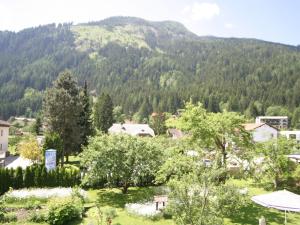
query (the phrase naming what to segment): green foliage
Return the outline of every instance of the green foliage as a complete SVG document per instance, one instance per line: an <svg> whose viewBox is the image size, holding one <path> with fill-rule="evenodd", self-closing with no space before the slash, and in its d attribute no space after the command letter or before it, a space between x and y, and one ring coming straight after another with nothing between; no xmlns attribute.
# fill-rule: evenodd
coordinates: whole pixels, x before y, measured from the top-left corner
<svg viewBox="0 0 300 225"><path fill-rule="evenodd" d="M135 185L139 183L149 184L153 183L155 174L161 164L163 159L161 150L159 146L151 140L147 140L146 138L133 137L128 135L100 135L91 139L87 148L85 148L81 156L81 165L87 169L84 179L84 183L92 183L101 180L105 177L107 178L107 184L114 186L121 186L124 193L126 193L129 186Z"/></svg>
<svg viewBox="0 0 300 225"><path fill-rule="evenodd" d="M166 123L165 125L166 118L164 113L153 113L150 118L150 126L154 131L156 135L161 135L166 134Z"/></svg>
<svg viewBox="0 0 300 225"><path fill-rule="evenodd" d="M47 218L47 221L52 225L61 225L66 224L71 221L78 218L81 218L84 210L82 201L78 198L74 197L70 198L68 198L52 199L49 203L49 210Z"/></svg>
<svg viewBox="0 0 300 225"><path fill-rule="evenodd" d="M15 213L9 213L5 214L2 222L7 223L16 222L17 221L17 217Z"/></svg>
<svg viewBox="0 0 300 225"><path fill-rule="evenodd" d="M41 131L42 125L42 120L40 116L39 115L36 119L36 120L33 126L33 130L37 136L38 135L39 135Z"/></svg>
<svg viewBox="0 0 300 225"><path fill-rule="evenodd" d="M79 93L79 89L76 81L74 77L70 71L65 71L60 73L57 79L54 83L53 88L47 90L45 98L43 104L44 115L49 127L50 131L53 132L58 133L61 138L63 142L63 145L61 157L61 162L63 166L64 160L64 156L68 156L72 153L79 151L81 142L80 134L81 130L80 123L80 112L82 112L82 106L80 103Z"/></svg>
<svg viewBox="0 0 300 225"><path fill-rule="evenodd" d="M24 171L20 167L15 170L9 169L0 168L0 195L8 191L10 187L17 189L24 187L28 188L33 187L55 187L59 186L64 187L72 187L80 184L81 177L79 169L71 168L58 168L58 167L54 170L47 172L45 166L34 165L36 166L27 167Z"/></svg>
<svg viewBox="0 0 300 225"><path fill-rule="evenodd" d="M0 97L0 115L6 119L13 115L36 114L41 108L43 92L56 78L58 73L68 68L75 72L82 84L85 79L90 85L89 89L109 93L112 97L114 104L122 106L125 114L132 117L136 112L140 112L138 119L142 120L148 117L152 111L168 112L175 113L177 108L182 108L185 101L202 102L209 111L216 112L220 110L237 111L251 117L257 114L262 115L269 106L280 106L288 109L291 114L299 105L299 86L300 53L297 47L271 43L250 39L232 39L209 37L199 37L187 30L183 25L173 22L151 22L136 18L117 17L98 22L78 25L65 24L41 26L24 30L16 33L10 32L0 32Z"/></svg>
<svg viewBox="0 0 300 225"><path fill-rule="evenodd" d="M102 94L97 100L94 107L94 119L95 125L98 130L102 132L107 133L109 128L112 126L114 120L113 115L113 103L109 95L107 94L102 93Z"/></svg>
<svg viewBox="0 0 300 225"><path fill-rule="evenodd" d="M43 156L45 156L45 151L49 149L55 149L56 151L56 162L58 166L59 159L62 157L63 145L63 141L58 133L52 132L47 132L45 136L45 140L43 146Z"/></svg>
<svg viewBox="0 0 300 225"><path fill-rule="evenodd" d="M4 197L0 197L0 222L4 222L5 214L5 210L4 206L5 202L3 198Z"/></svg>
<svg viewBox="0 0 300 225"><path fill-rule="evenodd" d="M300 107L296 107L298 108L295 108L292 119L291 123L292 121L292 127L294 127L296 129L300 129Z"/></svg>
<svg viewBox="0 0 300 225"><path fill-rule="evenodd" d="M287 108L280 106L271 106L267 108L266 113L267 116L289 116L290 114L289 110Z"/></svg>
<svg viewBox="0 0 300 225"><path fill-rule="evenodd" d="M15 172L14 183L14 187L17 189L23 188L23 171L21 167L18 167Z"/></svg>
<svg viewBox="0 0 300 225"><path fill-rule="evenodd" d="M88 93L87 82L85 81L83 89L80 93L80 99L82 110L80 114L79 125L80 125L81 133L81 144L85 146L88 144L88 137L92 135L94 131L93 129L92 114L92 109L90 105L90 99Z"/></svg>
<svg viewBox="0 0 300 225"><path fill-rule="evenodd" d="M123 108L120 106L115 106L113 110L113 116L114 122L119 123L124 123L125 121L126 116L125 115L123 112Z"/></svg>
<svg viewBox="0 0 300 225"><path fill-rule="evenodd" d="M168 185L171 191L169 195L170 201L167 210L172 214L176 224L183 225L188 224L211 225L220 225L224 223L224 219L226 216L233 215L238 212L241 207L244 203L243 197L240 195L235 187L222 184L216 185L216 177L220 176L218 170L207 168L202 168L202 170L186 174L179 179L173 179L169 181Z"/></svg>
<svg viewBox="0 0 300 225"><path fill-rule="evenodd" d="M29 216L28 220L29 222L40 223L47 222L47 218L46 215L40 212L33 211Z"/></svg>
<svg viewBox="0 0 300 225"><path fill-rule="evenodd" d="M29 187L33 187L34 185L34 173L32 169L32 167L26 167L24 177L24 187L29 188Z"/></svg>
<svg viewBox="0 0 300 225"><path fill-rule="evenodd" d="M219 168L226 168L227 155L230 153L236 153L235 149L239 148L239 157L242 158L248 156L247 150L252 147L250 133L246 132L243 126L245 120L244 117L234 112L211 113L207 112L201 104L194 105L191 103L187 103L185 108L178 120L171 120L170 126L174 126L191 134L191 141L196 142L202 147L207 149L216 151L216 161L218 164Z"/></svg>
<svg viewBox="0 0 300 225"><path fill-rule="evenodd" d="M263 166L259 167L256 175L259 181L261 177L265 177L268 181L273 183L275 190L279 187L280 183L284 182L293 172L295 170L295 166L293 162L289 160L290 159L286 156L292 153L296 145L295 141L290 139L286 139L285 137L280 137L282 138L272 140L265 143L257 144L257 150L256 148L257 153L262 155L264 157Z"/></svg>

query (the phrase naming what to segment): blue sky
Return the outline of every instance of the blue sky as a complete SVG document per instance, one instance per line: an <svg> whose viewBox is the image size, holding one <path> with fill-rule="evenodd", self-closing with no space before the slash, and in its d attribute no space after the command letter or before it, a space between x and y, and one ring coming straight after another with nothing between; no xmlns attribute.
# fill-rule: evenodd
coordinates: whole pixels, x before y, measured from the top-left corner
<svg viewBox="0 0 300 225"><path fill-rule="evenodd" d="M225 37L239 37L256 38L276 42L295 45L300 44L300 1L296 0L186 0L112 0L5 0L0 0L0 30L12 30L17 31L29 27L56 22L72 22L76 23L100 20L112 16L134 16L156 21L165 20L174 20L182 23L191 31L199 35L211 35Z"/></svg>

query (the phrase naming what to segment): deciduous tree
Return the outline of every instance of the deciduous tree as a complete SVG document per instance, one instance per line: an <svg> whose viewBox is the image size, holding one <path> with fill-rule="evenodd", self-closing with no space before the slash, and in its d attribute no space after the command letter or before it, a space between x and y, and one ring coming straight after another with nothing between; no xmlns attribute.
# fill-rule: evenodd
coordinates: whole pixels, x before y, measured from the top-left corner
<svg viewBox="0 0 300 225"><path fill-rule="evenodd" d="M127 193L128 187L136 184L141 179L145 179L145 178L154 180L154 176L160 165L162 160L162 153L156 144L146 139L124 135L101 135L91 139L89 145L83 152L81 156L81 164L88 169L84 180L87 182L96 182L106 176L109 185L119 184L122 188L123 193Z"/></svg>
<svg viewBox="0 0 300 225"><path fill-rule="evenodd" d="M30 137L30 138L23 141L18 144L18 151L22 157L30 160L35 163L36 163L42 159L42 152L39 146L37 141L34 137Z"/></svg>

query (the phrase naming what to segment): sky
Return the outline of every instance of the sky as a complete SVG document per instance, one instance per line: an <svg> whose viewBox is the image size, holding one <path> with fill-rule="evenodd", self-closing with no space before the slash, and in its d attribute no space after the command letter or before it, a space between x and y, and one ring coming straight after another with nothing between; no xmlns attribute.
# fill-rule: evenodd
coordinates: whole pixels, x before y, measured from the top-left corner
<svg viewBox="0 0 300 225"><path fill-rule="evenodd" d="M255 38L275 42L294 45L300 45L300 0L172 0L74 0L0 0L0 30L18 31L30 27L52 23L72 22L75 24L84 22L97 21L108 17L117 16L132 16L154 21L171 20L177 21L182 23L191 31L199 35L210 35L222 37L234 37Z"/></svg>

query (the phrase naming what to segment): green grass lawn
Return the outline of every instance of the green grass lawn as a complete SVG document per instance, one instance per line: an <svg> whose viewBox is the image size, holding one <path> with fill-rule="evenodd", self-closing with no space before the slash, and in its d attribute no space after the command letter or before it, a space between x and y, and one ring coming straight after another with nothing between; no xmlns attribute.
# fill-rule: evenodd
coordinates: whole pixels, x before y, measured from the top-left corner
<svg viewBox="0 0 300 225"><path fill-rule="evenodd" d="M99 216L97 208L95 204L97 199L99 199L101 210L104 214L107 210L114 209L118 215L112 220L112 225L175 225L171 218L165 218L161 217L157 219L153 219L129 214L125 209L125 203L134 203L144 201L151 201L154 195L161 192L160 187L145 187L143 188L130 188L127 195L122 194L121 190L116 188L108 189L88 190L88 200L85 206L86 211L83 219L81 220L71 222L72 225L98 225L98 220ZM254 225L258 224L258 219L263 215L266 219L268 225L280 225L284 224L284 212L265 208L251 202L250 197L254 195L266 193L269 192L259 187L250 181L238 180L230 180L231 183L242 188L247 187L249 191L249 204L245 207L240 209L240 211L233 216L225 219L225 225L235 225L239 224L248 225ZM288 225L300 225L300 213L288 213ZM27 203L23 202L11 202L7 207L14 208L22 208ZM31 223L23 221L8 223L11 225L33 225L37 223ZM46 205L46 202L41 202L41 204ZM107 223L103 223L103 225Z"/></svg>
<svg viewBox="0 0 300 225"><path fill-rule="evenodd" d="M150 187L151 188L130 188L128 195L123 195L119 189L112 189L92 190L88 191L90 202L90 207L87 211L86 216L83 221L83 224L96 224L97 212L94 202L97 198L101 198L101 204L103 207L103 211L109 208L115 208L117 212L117 217L114 219L112 224L130 225L141 224L146 225L150 224L163 225L171 225L175 223L172 220L163 218L156 221L150 219L128 214L124 208L126 203L137 202L144 200L150 200L155 193L155 189ZM263 215L266 219L268 225L280 225L284 224L284 212L263 207L251 202L250 196L266 193L268 192L262 188L255 187L255 185L249 181L231 180L230 182L240 187L247 187L249 191L249 205L243 208L235 215L230 218L225 218L225 224L228 225L240 224L249 225L254 225L258 224L258 219ZM300 225L300 214L292 213L288 213L288 225Z"/></svg>

